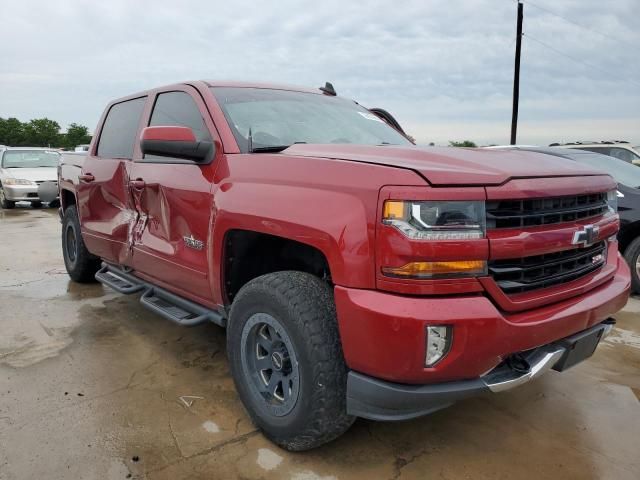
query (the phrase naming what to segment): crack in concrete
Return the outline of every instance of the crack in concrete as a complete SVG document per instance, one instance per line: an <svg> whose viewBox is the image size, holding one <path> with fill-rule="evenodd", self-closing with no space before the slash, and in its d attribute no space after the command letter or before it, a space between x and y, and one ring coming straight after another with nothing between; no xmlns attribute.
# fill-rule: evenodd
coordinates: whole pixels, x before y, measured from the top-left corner
<svg viewBox="0 0 640 480"><path fill-rule="evenodd" d="M227 446L236 444L240 445L246 442L250 438L259 433L259 429L254 429L254 430L222 442L211 447L187 456L183 456L177 460L158 468L146 471L145 474L157 473L165 470L173 466L195 458L215 453Z"/></svg>
<svg viewBox="0 0 640 480"><path fill-rule="evenodd" d="M396 456L394 464L395 473L390 480L395 480L399 479L402 474L402 470L406 467L414 462L423 455L427 453L427 449L424 448L416 454L413 455L407 459L401 456Z"/></svg>
<svg viewBox="0 0 640 480"><path fill-rule="evenodd" d="M185 458L185 457L181 449L178 441L172 426L171 420L171 416L170 411L168 406L169 404L164 397L164 392L161 392L160 395L166 407L167 421L168 426L171 437L172 437L173 443L177 451L181 458Z"/></svg>
<svg viewBox="0 0 640 480"><path fill-rule="evenodd" d="M9 288L20 287L31 284L43 281L47 278L39 278L41 279L32 280L21 282L14 284L0 285L0 289Z"/></svg>
<svg viewBox="0 0 640 480"><path fill-rule="evenodd" d="M40 412L37 417L32 416L30 420L18 426L16 431L20 431L25 427L39 421L42 416L49 416L58 412L72 408L76 408L80 405L99 399L110 396L134 387L141 385L141 382L136 384L128 384L105 393L89 397L90 396L84 396L82 400L77 401L67 405Z"/></svg>
<svg viewBox="0 0 640 480"><path fill-rule="evenodd" d="M143 372L147 370L158 363L159 363L160 359L156 359L147 365L143 367L132 372L126 385L125 388L129 388L131 386L134 379L136 375Z"/></svg>

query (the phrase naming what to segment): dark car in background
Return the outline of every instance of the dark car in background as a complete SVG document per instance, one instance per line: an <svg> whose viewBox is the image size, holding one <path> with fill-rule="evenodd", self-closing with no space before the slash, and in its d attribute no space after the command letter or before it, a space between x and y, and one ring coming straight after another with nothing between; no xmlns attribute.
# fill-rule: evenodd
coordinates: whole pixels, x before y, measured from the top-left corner
<svg viewBox="0 0 640 480"><path fill-rule="evenodd" d="M636 166L621 159L585 150L551 147L540 147L516 146L515 149L549 154L568 159L593 167L601 169L613 177L618 183L618 211L620 218L621 226L618 236L620 250L629 264L632 272L632 288L634 293L640 294L640 169Z"/></svg>

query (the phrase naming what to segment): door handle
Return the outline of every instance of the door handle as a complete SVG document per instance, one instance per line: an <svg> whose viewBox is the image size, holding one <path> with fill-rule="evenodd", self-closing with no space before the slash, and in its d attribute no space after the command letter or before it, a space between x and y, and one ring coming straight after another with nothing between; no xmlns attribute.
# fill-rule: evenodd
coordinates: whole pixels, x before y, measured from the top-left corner
<svg viewBox="0 0 640 480"><path fill-rule="evenodd" d="M146 185L144 180L140 179L135 179L137 180L133 180L129 181L129 185L134 189L138 190L142 190L145 186Z"/></svg>
<svg viewBox="0 0 640 480"><path fill-rule="evenodd" d="M95 178L91 173L87 173L85 174L81 174L78 176L79 180L79 181L87 183L92 182L96 179Z"/></svg>

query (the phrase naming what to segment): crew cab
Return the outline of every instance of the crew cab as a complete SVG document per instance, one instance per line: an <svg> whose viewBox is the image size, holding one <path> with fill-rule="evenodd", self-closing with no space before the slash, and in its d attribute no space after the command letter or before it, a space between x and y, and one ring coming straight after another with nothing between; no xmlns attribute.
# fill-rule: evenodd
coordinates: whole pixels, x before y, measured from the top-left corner
<svg viewBox="0 0 640 480"><path fill-rule="evenodd" d="M359 417L380 420L405 420L432 412L468 396L514 388L551 369L562 371L589 357L614 324L611 316L626 304L630 287L630 270L618 253L615 180L585 165L536 152L417 147L387 121L353 101L337 96L333 88L309 89L271 85L198 81L161 87L116 100L106 107L86 156L64 156L59 170L63 254L68 273L75 282L98 281L124 294L139 294L142 305L183 326L212 322L227 329L227 350L231 372L240 398L254 422L278 445L291 450L309 449L338 437Z"/></svg>

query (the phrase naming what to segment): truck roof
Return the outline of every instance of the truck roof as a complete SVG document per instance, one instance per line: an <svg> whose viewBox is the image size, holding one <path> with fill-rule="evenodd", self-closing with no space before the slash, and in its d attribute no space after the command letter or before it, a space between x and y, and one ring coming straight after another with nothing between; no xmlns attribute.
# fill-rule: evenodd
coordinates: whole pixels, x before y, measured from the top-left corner
<svg viewBox="0 0 640 480"><path fill-rule="evenodd" d="M185 81L156 87L146 90L137 92L112 100L108 105L148 95L153 92L173 87L181 87L185 85L211 87L225 87L248 88L273 89L310 93L321 95L323 94L319 86L317 90L304 87L283 84L235 81L211 80L198 80L196 81Z"/></svg>
<svg viewBox="0 0 640 480"><path fill-rule="evenodd" d="M249 88L257 88L268 89L285 90L318 94L322 94L319 88L317 89L312 89L305 87L285 84L267 83L246 82L236 81L224 81L217 80L213 81L205 81L206 84L211 87L226 87Z"/></svg>

